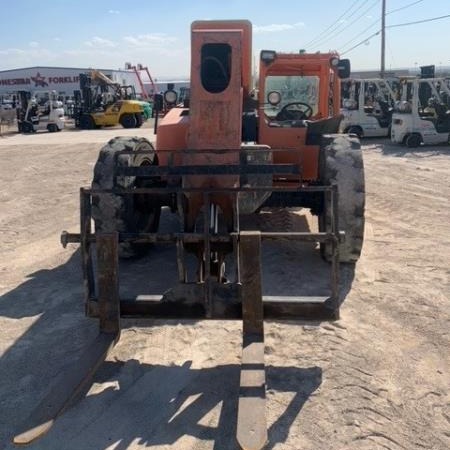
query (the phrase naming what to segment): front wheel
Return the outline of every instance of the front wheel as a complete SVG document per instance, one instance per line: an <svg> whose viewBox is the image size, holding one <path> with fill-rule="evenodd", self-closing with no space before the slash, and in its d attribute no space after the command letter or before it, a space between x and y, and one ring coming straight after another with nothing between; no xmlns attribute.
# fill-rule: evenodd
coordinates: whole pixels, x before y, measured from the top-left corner
<svg viewBox="0 0 450 450"><path fill-rule="evenodd" d="M30 133L34 132L34 128L31 122L22 122L21 127L21 132L24 133Z"/></svg>
<svg viewBox="0 0 450 450"><path fill-rule="evenodd" d="M80 128L86 130L90 130L95 128L96 126L94 119L90 115L86 114L84 114L80 117L79 126Z"/></svg>
<svg viewBox="0 0 450 450"><path fill-rule="evenodd" d="M123 195L112 193L93 194L92 205L92 216L94 220L96 232L151 233L158 231L161 208L158 196L150 194L127 194ZM115 162L120 166L135 167L157 164L155 151L151 143L144 138L136 138L117 137L108 142L100 151L97 162L94 168L94 174L92 188L99 190L109 190L113 188L114 182ZM116 186L128 189L153 186L160 182L157 178L126 176L117 178ZM140 244L122 241L119 245L119 255L122 259L144 255L149 248L149 244ZM122 150L134 151L145 151L147 153L115 155Z"/></svg>
<svg viewBox="0 0 450 450"><path fill-rule="evenodd" d="M338 231L345 231L345 240L339 244L339 261L346 263L355 263L360 257L363 242L364 232L365 186L363 159L360 143L356 137L341 135L323 135L320 151L320 177L323 184L328 185L336 184L338 191ZM332 222L331 205L324 201L323 210L319 218L319 231L328 233L332 228ZM330 244L321 244L322 257L329 261L332 253Z"/></svg>
<svg viewBox="0 0 450 450"><path fill-rule="evenodd" d="M135 114L136 122L136 128L140 128L143 125L144 119L142 114Z"/></svg>
<svg viewBox="0 0 450 450"><path fill-rule="evenodd" d="M410 148L415 148L419 147L422 142L421 136L418 134L414 133L407 136L405 142L406 146Z"/></svg>
<svg viewBox="0 0 450 450"><path fill-rule="evenodd" d="M120 124L125 128L135 128L137 124L137 121L135 115L126 113L128 114L123 114L120 118Z"/></svg>

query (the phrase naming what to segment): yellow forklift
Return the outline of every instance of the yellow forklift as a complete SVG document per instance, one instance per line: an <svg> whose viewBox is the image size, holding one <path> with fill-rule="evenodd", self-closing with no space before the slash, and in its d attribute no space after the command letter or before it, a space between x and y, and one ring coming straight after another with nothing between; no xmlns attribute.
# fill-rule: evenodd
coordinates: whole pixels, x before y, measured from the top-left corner
<svg viewBox="0 0 450 450"><path fill-rule="evenodd" d="M107 84L103 84L95 83L95 79L89 74L80 73L80 90L75 92L75 102L74 111L75 127L83 129L92 129L99 128L103 126L114 126L119 124L126 128L137 128L143 125L144 119L144 110L141 102L134 100L126 100L118 99L112 94L108 90Z"/></svg>

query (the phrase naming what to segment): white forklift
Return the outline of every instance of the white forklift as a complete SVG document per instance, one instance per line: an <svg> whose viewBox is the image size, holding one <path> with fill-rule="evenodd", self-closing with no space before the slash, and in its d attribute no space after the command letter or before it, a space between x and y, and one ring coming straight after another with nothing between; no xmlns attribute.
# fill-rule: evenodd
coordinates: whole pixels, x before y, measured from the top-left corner
<svg viewBox="0 0 450 450"><path fill-rule="evenodd" d="M64 128L65 122L65 117L63 103L57 99L57 95L55 91L37 91L32 94L27 91L18 91L19 105L17 112L18 131L24 133L36 132L42 130L46 130L50 132L55 132L60 131Z"/></svg>
<svg viewBox="0 0 450 450"><path fill-rule="evenodd" d="M340 126L340 133L355 134L360 138L365 137L385 137L390 135L390 131L395 95L394 86L398 84L397 79L374 79L351 79L343 80L342 85L342 104L341 113L343 117Z"/></svg>
<svg viewBox="0 0 450 450"><path fill-rule="evenodd" d="M396 105L392 120L391 138L392 142L403 144L412 148L422 145L439 144L450 144L450 78L417 78L404 80L401 84L401 100Z"/></svg>

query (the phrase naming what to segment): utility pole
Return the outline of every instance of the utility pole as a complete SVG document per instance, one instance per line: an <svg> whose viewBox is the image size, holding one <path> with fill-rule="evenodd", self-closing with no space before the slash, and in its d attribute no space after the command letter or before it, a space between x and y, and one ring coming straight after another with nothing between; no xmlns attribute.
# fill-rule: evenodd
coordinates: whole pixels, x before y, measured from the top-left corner
<svg viewBox="0 0 450 450"><path fill-rule="evenodd" d="M382 0L382 7L381 28L381 61L380 74L380 78L384 78L385 72L385 26L386 4L386 0Z"/></svg>

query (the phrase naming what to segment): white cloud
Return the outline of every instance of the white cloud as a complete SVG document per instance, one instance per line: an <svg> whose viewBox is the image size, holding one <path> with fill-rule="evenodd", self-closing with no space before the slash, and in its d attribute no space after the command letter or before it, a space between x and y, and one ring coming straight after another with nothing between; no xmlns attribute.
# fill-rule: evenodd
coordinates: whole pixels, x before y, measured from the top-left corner
<svg viewBox="0 0 450 450"><path fill-rule="evenodd" d="M176 42L177 39L175 37L169 36L163 33L156 33L152 34L145 34L134 36L125 36L123 39L124 41L132 46L141 48L146 47L146 48L151 47L156 47L167 44Z"/></svg>
<svg viewBox="0 0 450 450"><path fill-rule="evenodd" d="M27 53L24 50L16 48L7 48L9 49L1 50L0 51L0 55L6 55L4 56L13 55L23 55Z"/></svg>
<svg viewBox="0 0 450 450"><path fill-rule="evenodd" d="M120 14L120 11L116 10L108 10L108 13L111 14L116 14L114 15Z"/></svg>
<svg viewBox="0 0 450 450"><path fill-rule="evenodd" d="M92 56L101 55L112 55L116 52L111 51L107 49L97 49L93 50L87 49L68 49L70 50L65 50L62 52L64 55L88 57Z"/></svg>
<svg viewBox="0 0 450 450"><path fill-rule="evenodd" d="M85 42L84 44L89 47L106 48L111 48L116 47L116 45L113 41L96 36L90 40Z"/></svg>
<svg viewBox="0 0 450 450"><path fill-rule="evenodd" d="M33 48L27 48L23 49L17 48L9 48L0 50L0 70L6 70L17 67L27 67L35 65L52 65L58 56L58 55L47 49L41 47Z"/></svg>
<svg viewBox="0 0 450 450"><path fill-rule="evenodd" d="M273 24L260 26L256 25L253 26L253 31L256 33L264 33L279 32L296 29L300 28L304 26L304 23L300 22L292 24Z"/></svg>
<svg viewBox="0 0 450 450"><path fill-rule="evenodd" d="M38 47L40 48L23 49L15 48L8 48L0 51L0 55L14 57L18 57L37 58L41 57L46 58L55 54L50 50Z"/></svg>
<svg viewBox="0 0 450 450"><path fill-rule="evenodd" d="M35 41L31 41L30 43L29 41L29 45L31 48L35 48L39 47L39 43Z"/></svg>

